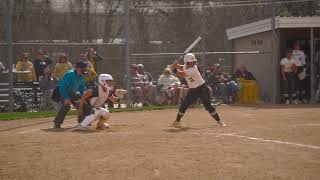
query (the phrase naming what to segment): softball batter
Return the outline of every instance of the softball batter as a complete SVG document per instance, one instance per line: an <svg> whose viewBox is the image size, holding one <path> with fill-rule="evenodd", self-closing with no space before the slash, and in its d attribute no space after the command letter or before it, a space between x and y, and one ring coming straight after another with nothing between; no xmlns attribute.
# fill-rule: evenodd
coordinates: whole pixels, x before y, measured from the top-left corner
<svg viewBox="0 0 320 180"><path fill-rule="evenodd" d="M176 119L172 124L172 126L177 128L181 127L180 122L181 119L185 113L188 107L198 99L196 98L200 98L205 108L209 113L217 122L220 126L226 126L226 125L220 118L218 114L215 109L211 106L210 97L210 93L209 88L205 83L197 67L196 63L197 61L194 54L190 53L187 53L184 57L184 65L181 65L177 63L172 64L171 67L176 74L180 77L184 77L189 87L189 90L186 97L183 100L178 113Z"/></svg>

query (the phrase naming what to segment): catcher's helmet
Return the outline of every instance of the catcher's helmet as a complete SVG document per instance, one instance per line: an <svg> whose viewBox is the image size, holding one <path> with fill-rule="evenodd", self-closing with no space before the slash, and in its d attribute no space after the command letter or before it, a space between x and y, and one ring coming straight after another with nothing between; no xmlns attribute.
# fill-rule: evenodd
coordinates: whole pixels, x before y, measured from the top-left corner
<svg viewBox="0 0 320 180"><path fill-rule="evenodd" d="M108 85L107 81L113 81L113 77L109 74L100 74L98 78L98 84L106 88L109 87L109 83Z"/></svg>

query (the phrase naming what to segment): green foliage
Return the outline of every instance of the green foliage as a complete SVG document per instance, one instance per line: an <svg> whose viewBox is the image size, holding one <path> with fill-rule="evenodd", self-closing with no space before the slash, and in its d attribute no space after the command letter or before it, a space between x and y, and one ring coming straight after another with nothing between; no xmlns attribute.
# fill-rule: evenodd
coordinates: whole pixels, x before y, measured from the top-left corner
<svg viewBox="0 0 320 180"><path fill-rule="evenodd" d="M279 16L283 17L287 17L292 16L288 9L286 8L282 8L279 13Z"/></svg>

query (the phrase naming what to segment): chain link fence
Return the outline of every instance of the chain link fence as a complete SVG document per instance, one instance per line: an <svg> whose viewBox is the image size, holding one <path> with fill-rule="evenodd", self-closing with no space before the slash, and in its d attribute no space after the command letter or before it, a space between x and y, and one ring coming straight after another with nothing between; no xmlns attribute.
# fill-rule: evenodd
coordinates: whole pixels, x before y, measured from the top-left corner
<svg viewBox="0 0 320 180"><path fill-rule="evenodd" d="M124 1L106 1L100 0L70 1L23 1L13 0L12 5L12 17L13 60L11 65L8 60L8 47L5 41L0 42L0 57L1 61L7 69L12 68L18 61L25 51L29 53L31 62L36 58L36 53L40 48L54 62L49 66L53 72L60 53L65 53L72 64L78 62L81 54L85 53L87 48L92 47L102 57L102 61L97 62L97 73L110 73L115 79L114 84L116 88L130 89L130 99L123 98L120 103L132 106L174 104L179 104L188 91L183 79L178 79L182 85L165 88L158 84L158 79L166 72L166 67L179 57L184 51L198 36L202 36L202 41L191 50L197 55L199 69L212 88L213 100L231 103L240 101L238 92L249 82L242 82L243 86L234 76L236 69L243 65L254 74L258 88L249 91L259 92L259 101L271 102L274 95L281 103L281 85L277 75L274 80L269 74L280 74L280 67L273 62L273 52L277 52L274 58L280 60L289 44L294 39L284 38L285 32L276 32L277 36L276 41L282 41L279 46L273 48L271 36L266 35L249 37L241 42L241 38L230 39L227 30L236 27L272 18L274 13L274 17L313 16L319 15L319 2L310 0L296 1L247 0L243 1L210 1L206 0L192 1L157 1L141 0L129 1L129 8L125 9ZM18 98L22 108L17 106L16 111L33 111L54 110L57 105L53 103L49 108L44 100L48 100L49 94L44 94L38 82L17 82L14 72L14 99ZM136 87L128 87L128 77L132 78L131 68L141 68L141 64L152 77L141 76L142 80L140 89ZM1 76L1 95L2 111L8 111L8 74L4 73ZM222 72L217 73L212 81L208 79L209 74L216 70L218 66ZM5 26L1 26L1 39L7 40ZM129 23L125 23L125 10L129 12ZM300 40L308 44L308 36L302 36ZM125 57L126 45L129 45L129 58ZM217 84L220 74L224 79L222 85ZM0 6L1 12L5 12L5 0ZM5 14L0 12L0 16L4 21L9 17ZM257 97L243 94L253 101L257 101ZM311 47L306 45L302 48L310 51ZM318 37L316 29L314 38ZM126 27L128 31L127 37L125 31ZM270 69L274 69L274 72L270 73ZM314 55L317 49L313 49ZM238 84L229 83L233 81ZM277 83L273 84L276 78Z"/></svg>

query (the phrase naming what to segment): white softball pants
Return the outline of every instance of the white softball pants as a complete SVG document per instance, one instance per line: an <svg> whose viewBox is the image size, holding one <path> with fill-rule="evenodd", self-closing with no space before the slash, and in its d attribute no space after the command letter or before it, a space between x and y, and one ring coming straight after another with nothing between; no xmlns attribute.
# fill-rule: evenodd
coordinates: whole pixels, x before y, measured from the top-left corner
<svg viewBox="0 0 320 180"><path fill-rule="evenodd" d="M100 119L102 119L103 123L109 119L110 115L110 114L109 110L102 108L94 108L94 114L91 114L85 117L85 118L81 123L82 126L85 127L86 127L90 124L91 124L96 121Z"/></svg>

